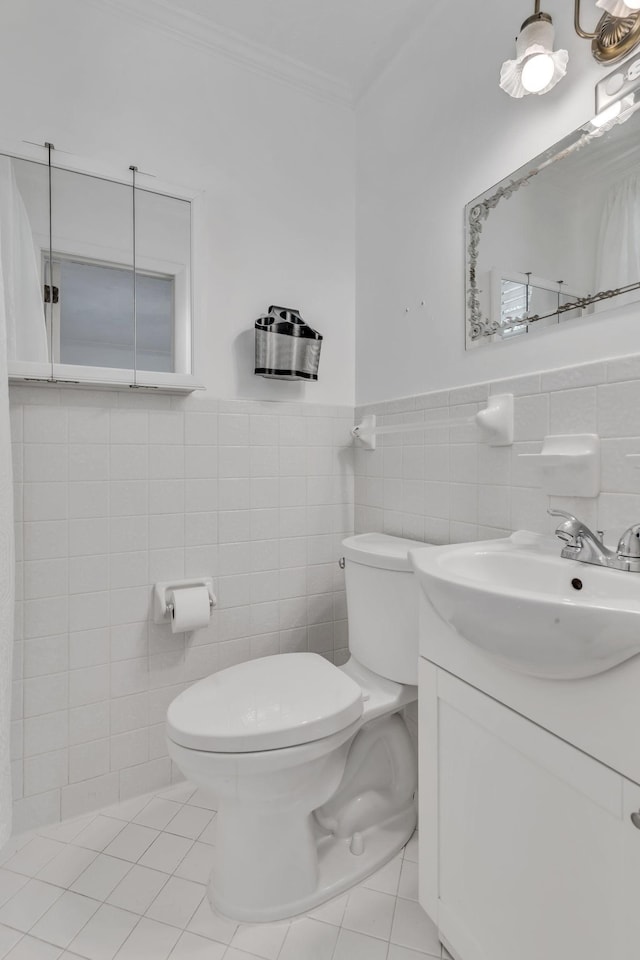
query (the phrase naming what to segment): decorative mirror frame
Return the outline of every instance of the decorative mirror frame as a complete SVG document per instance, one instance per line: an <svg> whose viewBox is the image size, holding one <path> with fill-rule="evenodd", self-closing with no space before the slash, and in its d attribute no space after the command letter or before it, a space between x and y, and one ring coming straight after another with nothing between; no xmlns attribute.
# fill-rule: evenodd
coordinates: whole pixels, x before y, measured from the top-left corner
<svg viewBox="0 0 640 960"><path fill-rule="evenodd" d="M473 200L465 206L465 283L466 345L467 349L494 342L490 339L502 329L498 322L483 314L480 299L481 290L478 285L478 263L483 227L492 211L526 185L551 164L561 161L605 134L614 126L629 119L640 107L639 102L618 118L599 128L589 123L571 133L534 159ZM640 278L637 282L615 289L600 291L592 295L576 299L559 306L553 313L529 316L518 321L521 325L525 320L528 325L547 318L587 307L592 304L640 289Z"/></svg>

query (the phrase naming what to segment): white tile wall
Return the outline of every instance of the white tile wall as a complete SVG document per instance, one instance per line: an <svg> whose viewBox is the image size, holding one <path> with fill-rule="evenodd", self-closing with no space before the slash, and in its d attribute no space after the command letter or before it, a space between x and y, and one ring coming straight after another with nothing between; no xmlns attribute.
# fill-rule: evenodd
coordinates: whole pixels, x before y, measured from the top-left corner
<svg viewBox="0 0 640 960"><path fill-rule="evenodd" d="M356 414L376 413L380 423L417 422L417 431L380 436L377 451L356 450L355 519L357 531L375 530L442 543L503 536L518 528L552 533L555 521L546 515L547 507L554 506L570 510L614 541L624 528L640 519L640 473L626 458L627 453L640 453L640 358L629 357L549 371L543 373L386 402L356 409ZM602 480L600 497L590 499L547 497L539 488L533 466L518 455L539 451L545 434L598 432L602 440ZM491 447L482 442L474 425L429 427L429 422L460 418L476 412L490 394L513 392L515 399L515 441L512 447Z"/></svg>
<svg viewBox="0 0 640 960"><path fill-rule="evenodd" d="M311 649L339 662L346 654L346 615L342 577L336 562L341 538L353 530L352 409L298 404L219 401L22 386L11 389L14 448L17 574L13 759L16 831L71 816L166 785L176 776L165 751L164 720L167 704L186 685L218 669L259 655ZM149 620L151 586L157 579L213 575L219 602L208 629L177 637Z"/></svg>

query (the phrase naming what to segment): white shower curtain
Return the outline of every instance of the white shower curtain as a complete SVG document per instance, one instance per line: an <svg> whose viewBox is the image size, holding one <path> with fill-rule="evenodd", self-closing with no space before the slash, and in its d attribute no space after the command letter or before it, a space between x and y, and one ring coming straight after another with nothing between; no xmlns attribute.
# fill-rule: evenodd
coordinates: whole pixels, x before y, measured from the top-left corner
<svg viewBox="0 0 640 960"><path fill-rule="evenodd" d="M48 352L43 300L38 256L25 204L18 188L11 158L0 155L0 257L3 280L4 328L3 337L6 341L6 352L9 359L48 362Z"/></svg>
<svg viewBox="0 0 640 960"><path fill-rule="evenodd" d="M3 271L0 263L0 849L11 834L12 796L10 770L10 717L13 643L14 627L14 589L15 577L14 554L14 539L13 488L7 362L7 348L5 294ZM3 225L0 219L0 240Z"/></svg>
<svg viewBox="0 0 640 960"><path fill-rule="evenodd" d="M598 243L597 266L597 282L596 289L600 291L618 288L640 280L640 175L634 173L612 186L605 200L601 219ZM634 291L610 301L602 301L601 309L639 300L638 291Z"/></svg>

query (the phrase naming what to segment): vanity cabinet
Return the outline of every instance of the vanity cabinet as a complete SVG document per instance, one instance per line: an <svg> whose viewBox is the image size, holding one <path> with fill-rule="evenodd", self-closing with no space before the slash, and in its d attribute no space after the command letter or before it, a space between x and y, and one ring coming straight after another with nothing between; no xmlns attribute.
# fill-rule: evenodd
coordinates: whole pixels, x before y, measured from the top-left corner
<svg viewBox="0 0 640 960"><path fill-rule="evenodd" d="M441 939L458 960L600 960L607 956L620 960L636 960L640 955L640 832L630 818L640 807L640 787L523 716L422 658L420 666L420 901L439 928Z"/></svg>

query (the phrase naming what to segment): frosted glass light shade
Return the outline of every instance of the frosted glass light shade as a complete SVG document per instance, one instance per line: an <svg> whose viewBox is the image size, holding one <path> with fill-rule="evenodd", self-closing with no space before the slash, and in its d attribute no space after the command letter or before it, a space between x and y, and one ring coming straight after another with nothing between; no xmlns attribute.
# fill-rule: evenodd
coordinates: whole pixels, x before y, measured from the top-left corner
<svg viewBox="0 0 640 960"><path fill-rule="evenodd" d="M500 87L513 98L520 98L531 93L543 94L551 90L566 73L569 53L565 50L553 51L554 37L553 25L545 20L536 20L525 27L516 40L516 59L503 62L500 75Z"/></svg>
<svg viewBox="0 0 640 960"><path fill-rule="evenodd" d="M640 11L640 0L611 0L596 0L596 6L604 10L614 17L619 18L623 18L631 16Z"/></svg>

